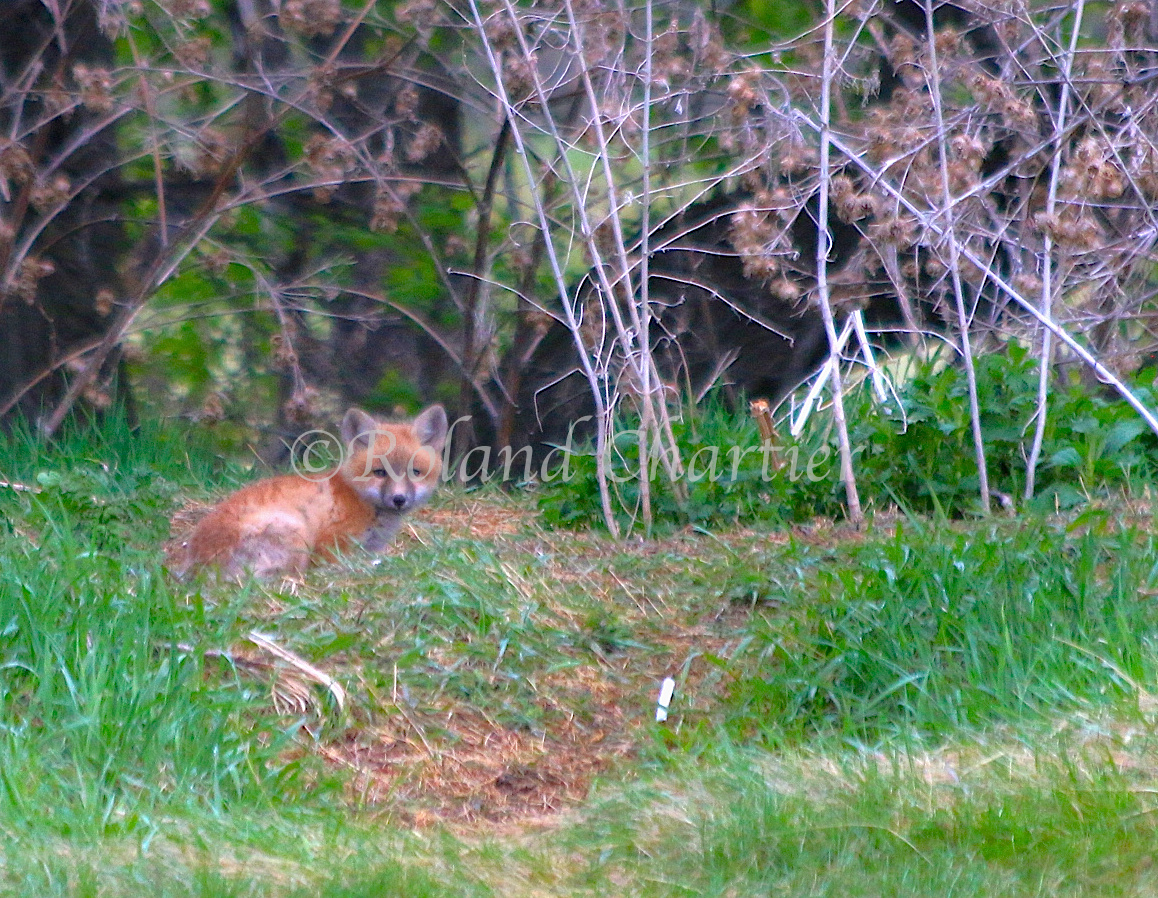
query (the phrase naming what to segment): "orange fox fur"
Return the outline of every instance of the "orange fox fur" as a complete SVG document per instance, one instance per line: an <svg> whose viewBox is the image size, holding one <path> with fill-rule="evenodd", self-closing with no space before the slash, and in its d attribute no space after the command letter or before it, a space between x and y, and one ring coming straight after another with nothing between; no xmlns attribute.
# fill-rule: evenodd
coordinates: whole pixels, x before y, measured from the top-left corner
<svg viewBox="0 0 1158 898"><path fill-rule="evenodd" d="M180 577L202 567L218 567L226 577L237 578L249 571L256 576L301 573L316 555L328 557L357 545L376 552L385 548L401 526L404 515L425 502L433 492L441 472L441 456L448 429L445 409L438 405L427 408L412 421L403 423L382 423L356 408L347 411L340 429L346 460L337 469L310 476L294 474L264 479L243 488L222 500L199 522L187 539L169 553L169 568Z"/></svg>

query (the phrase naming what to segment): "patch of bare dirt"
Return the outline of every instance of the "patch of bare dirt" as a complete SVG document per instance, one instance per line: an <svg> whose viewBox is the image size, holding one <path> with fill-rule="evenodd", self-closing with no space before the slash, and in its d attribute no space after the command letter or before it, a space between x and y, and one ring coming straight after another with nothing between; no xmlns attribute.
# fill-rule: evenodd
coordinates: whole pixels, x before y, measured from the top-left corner
<svg viewBox="0 0 1158 898"><path fill-rule="evenodd" d="M585 798L593 778L610 770L617 761L632 754L633 744L622 727L622 716L614 706L605 708L605 719L594 726L565 722L542 734L504 726L465 706L448 712L437 720L399 709L386 726L348 731L344 740L321 749L325 759L355 772L350 791L362 801L386 807L413 826L437 823L524 825L542 822Z"/></svg>
<svg viewBox="0 0 1158 898"><path fill-rule="evenodd" d="M460 536L486 540L515 535L534 520L534 515L508 502L462 499L450 505L423 510L418 513L425 522L441 527Z"/></svg>

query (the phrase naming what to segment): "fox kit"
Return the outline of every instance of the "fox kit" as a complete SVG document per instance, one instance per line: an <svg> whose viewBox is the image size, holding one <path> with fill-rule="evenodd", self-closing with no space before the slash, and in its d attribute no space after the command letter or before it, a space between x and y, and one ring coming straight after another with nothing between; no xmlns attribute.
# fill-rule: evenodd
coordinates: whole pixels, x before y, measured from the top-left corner
<svg viewBox="0 0 1158 898"><path fill-rule="evenodd" d="M408 423L381 423L359 409L348 410L339 429L346 456L339 467L318 473L285 475L262 480L240 489L215 506L197 525L187 539L169 553L169 566L179 577L204 566L217 566L225 576L236 579L248 571L259 576L301 573L316 553L328 556L358 544L373 552L381 551L397 533L406 514L429 499L440 477L442 449L447 435L447 416L442 406L434 404Z"/></svg>

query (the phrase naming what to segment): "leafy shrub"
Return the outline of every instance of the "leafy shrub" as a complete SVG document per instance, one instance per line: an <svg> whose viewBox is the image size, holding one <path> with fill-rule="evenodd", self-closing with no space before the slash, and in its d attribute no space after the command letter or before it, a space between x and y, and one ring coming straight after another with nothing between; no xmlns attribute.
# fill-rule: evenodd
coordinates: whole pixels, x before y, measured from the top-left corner
<svg viewBox="0 0 1158 898"><path fill-rule="evenodd" d="M799 440L784 438L777 452L784 467L765 457L755 423L745 414L731 412L717 396L676 421L674 431L687 469L676 492L660 467L650 479L653 509L657 523L711 526L760 521L782 522L843 513L844 494L830 413L815 413ZM898 505L909 511L959 517L977 510L979 490L964 372L959 367L922 363L888 404L875 403L866 385L849 392L846 402L858 487L866 507ZM1088 393L1080 384L1053 386L1033 507L1040 511L1072 507L1107 489L1132 487L1148 478L1158 465L1158 440L1126 402ZM1011 343L1004 352L981 356L977 362L978 393L990 486L1020 504L1036 406L1038 364L1023 347ZM570 459L568 471L545 482L539 503L546 522L558 526L596 526L601 519L594 453L590 448ZM631 421L618 421L609 462L622 524L631 525L639 514L638 441ZM1150 390L1140 387L1143 401L1154 402Z"/></svg>
<svg viewBox="0 0 1158 898"><path fill-rule="evenodd" d="M730 411L719 397L712 397L697 409L673 421L673 430L686 468L673 486L660 463L653 462L649 479L653 512L657 524L715 526L762 520L780 522L805 519L829 511L829 486L816 487L835 476L836 457L824 436L809 435L800 441L788 440L774 450L764 451L756 425L750 417ZM538 503L546 521L555 526L590 526L602 521L594 450L589 446L571 455L566 469L559 468L544 484ZM618 419L614 425L609 467L621 523L627 527L637 521L641 506L638 435L633 421Z"/></svg>
<svg viewBox="0 0 1158 898"><path fill-rule="evenodd" d="M923 364L904 386L899 402L883 409L868 409L865 390L850 417L858 481L870 501L880 504L894 502L910 510L956 517L977 509L979 490L964 371L955 365L937 367ZM1125 401L1092 394L1077 383L1052 387L1033 506L1042 511L1072 507L1109 488L1129 486L1150 475L1158 462L1158 440ZM1010 343L1004 353L984 355L977 360L978 396L990 486L1019 504L1024 490L1026 465L1033 435L1039 365L1022 346ZM1146 403L1153 403L1148 389L1138 389Z"/></svg>

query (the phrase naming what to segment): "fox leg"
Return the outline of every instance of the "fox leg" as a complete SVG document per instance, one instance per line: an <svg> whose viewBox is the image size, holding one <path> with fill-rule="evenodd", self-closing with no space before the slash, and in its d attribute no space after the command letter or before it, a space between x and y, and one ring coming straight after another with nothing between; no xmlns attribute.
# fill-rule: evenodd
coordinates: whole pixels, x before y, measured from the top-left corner
<svg viewBox="0 0 1158 898"><path fill-rule="evenodd" d="M375 522L362 538L361 543L366 550L372 552L381 552L391 543L401 527L403 522L402 514L381 509L377 513Z"/></svg>

